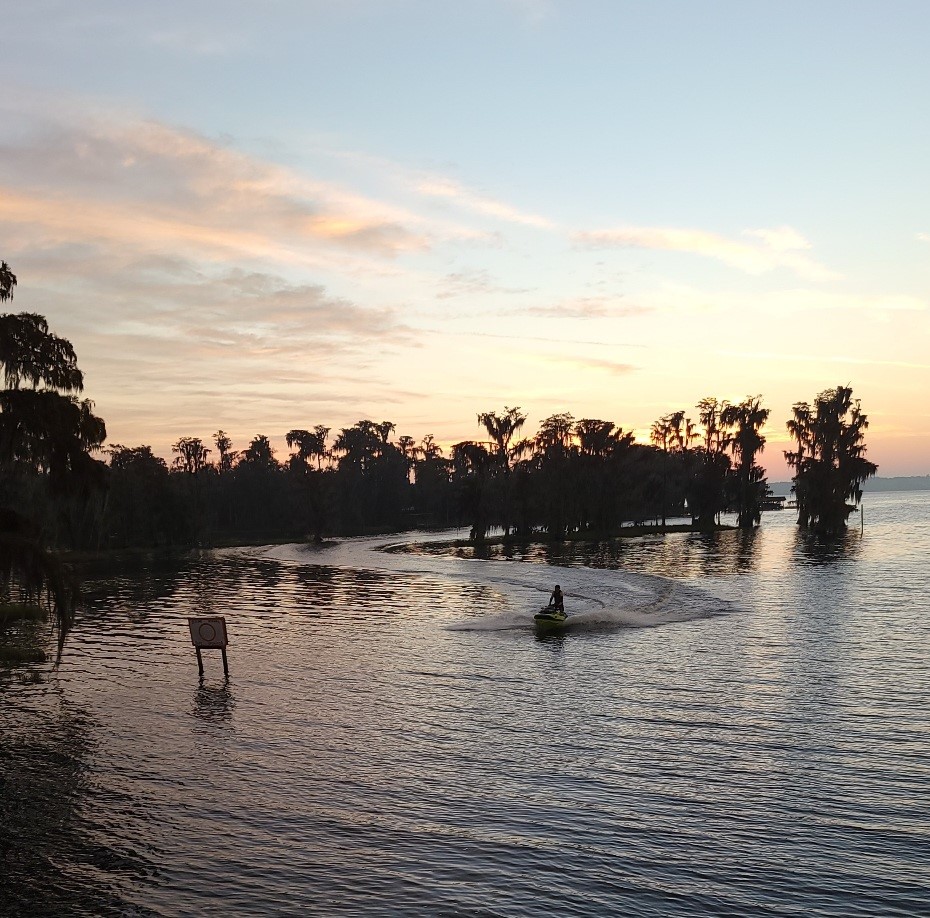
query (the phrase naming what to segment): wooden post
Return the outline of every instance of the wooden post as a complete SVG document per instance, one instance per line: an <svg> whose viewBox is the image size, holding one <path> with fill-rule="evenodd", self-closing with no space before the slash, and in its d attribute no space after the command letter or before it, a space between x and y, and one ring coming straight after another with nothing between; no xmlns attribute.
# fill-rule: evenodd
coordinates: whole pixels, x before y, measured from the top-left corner
<svg viewBox="0 0 930 918"><path fill-rule="evenodd" d="M227 681L229 676L228 660L226 650L228 643L225 618L221 616L211 617L189 617L188 621L192 643L195 647L201 682L204 677L204 669L202 657L202 649L221 649L224 672Z"/></svg>

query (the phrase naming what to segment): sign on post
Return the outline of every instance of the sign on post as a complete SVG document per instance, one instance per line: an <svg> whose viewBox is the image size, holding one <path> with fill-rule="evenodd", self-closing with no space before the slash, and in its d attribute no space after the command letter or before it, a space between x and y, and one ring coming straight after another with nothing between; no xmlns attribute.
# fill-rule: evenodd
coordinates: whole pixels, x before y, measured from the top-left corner
<svg viewBox="0 0 930 918"><path fill-rule="evenodd" d="M227 678L229 674L226 650L228 643L225 618L221 616L213 616L211 617L189 617L188 621L192 643L195 647L201 680L204 676L204 671L201 653L202 649L220 649L222 654L224 673Z"/></svg>

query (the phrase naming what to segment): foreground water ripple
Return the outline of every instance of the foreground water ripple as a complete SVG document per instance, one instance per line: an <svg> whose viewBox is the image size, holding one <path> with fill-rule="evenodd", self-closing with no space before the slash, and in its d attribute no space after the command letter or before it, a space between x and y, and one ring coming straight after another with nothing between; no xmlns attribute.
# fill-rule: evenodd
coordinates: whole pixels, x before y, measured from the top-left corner
<svg viewBox="0 0 930 918"><path fill-rule="evenodd" d="M483 561L439 547L426 535L346 542L321 549L292 546L207 552L178 561L145 559L88 572L88 600L59 665L0 670L0 915L23 915L687 915L930 915L930 607L930 493L871 496L865 529L830 547L799 535L787 514L767 514L759 532L493 550ZM206 680L199 684L185 617L223 613L231 633L229 681L216 654L205 654ZM531 616L558 580L573 615L563 633L535 634Z"/></svg>

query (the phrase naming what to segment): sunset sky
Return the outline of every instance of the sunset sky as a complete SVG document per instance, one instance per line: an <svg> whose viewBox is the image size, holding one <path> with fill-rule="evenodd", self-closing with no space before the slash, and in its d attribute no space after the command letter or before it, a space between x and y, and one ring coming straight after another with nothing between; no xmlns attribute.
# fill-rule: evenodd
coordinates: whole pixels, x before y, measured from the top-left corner
<svg viewBox="0 0 930 918"><path fill-rule="evenodd" d="M172 441L225 429L241 450L255 434L267 434L284 457L286 430L387 420L417 440L430 433L443 444L479 437L476 413L519 405L528 415L526 434L553 412L613 420L645 443L653 420L709 395L734 401L758 393L772 411L763 461L772 479L784 479L784 425L793 403L849 383L870 419L869 454L884 476L930 473L930 3L574 0L357 0L0 2L4 39L0 64L0 255L20 278L12 309L39 312L73 344L110 443L147 444L169 459Z"/></svg>

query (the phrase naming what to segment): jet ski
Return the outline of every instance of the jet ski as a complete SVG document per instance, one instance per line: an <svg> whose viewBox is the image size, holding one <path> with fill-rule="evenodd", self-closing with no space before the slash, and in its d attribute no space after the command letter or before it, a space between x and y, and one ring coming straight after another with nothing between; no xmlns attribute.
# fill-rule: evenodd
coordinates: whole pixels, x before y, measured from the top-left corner
<svg viewBox="0 0 930 918"><path fill-rule="evenodd" d="M567 617L566 613L557 609L552 605L541 608L534 616L534 620L537 626L556 626L564 623Z"/></svg>

